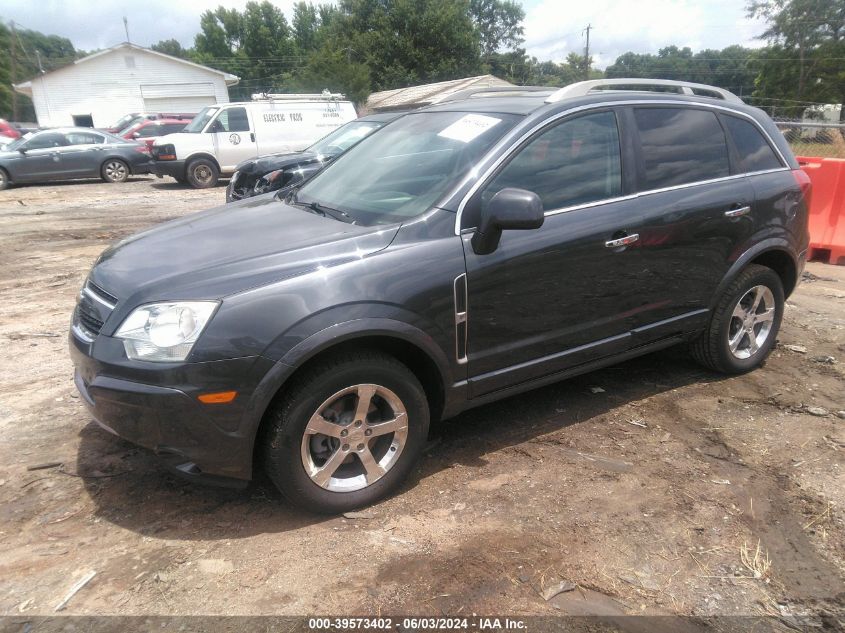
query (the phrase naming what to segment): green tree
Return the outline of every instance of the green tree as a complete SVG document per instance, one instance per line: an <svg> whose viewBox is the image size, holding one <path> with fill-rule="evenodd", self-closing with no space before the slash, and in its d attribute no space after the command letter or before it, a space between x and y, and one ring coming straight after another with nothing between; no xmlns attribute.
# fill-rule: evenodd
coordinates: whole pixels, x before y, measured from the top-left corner
<svg viewBox="0 0 845 633"><path fill-rule="evenodd" d="M188 49L183 48L179 41L172 39L162 40L150 46L150 48L155 51L175 57L186 59L190 57L192 51Z"/></svg>
<svg viewBox="0 0 845 633"><path fill-rule="evenodd" d="M794 101L845 101L845 78L843 74L841 60L845 53L845 4L840 0L752 0L747 5L748 16L765 19L768 28L760 36L771 44L762 56L756 96L786 99L788 94ZM793 114L802 109L802 104L796 102Z"/></svg>
<svg viewBox="0 0 845 633"><path fill-rule="evenodd" d="M296 47L300 53L308 53L318 49L318 35L321 25L320 14L317 7L310 3L300 1L294 5L292 23L293 36Z"/></svg>
<svg viewBox="0 0 845 633"><path fill-rule="evenodd" d="M493 54L503 49L514 50L523 42L524 29L522 25L525 16L525 12L521 5L511 0L470 0L470 14L479 34L482 58L487 64Z"/></svg>
<svg viewBox="0 0 845 633"><path fill-rule="evenodd" d="M16 30L14 43L16 68L13 77L11 65L12 34L9 28L0 22L0 58L0 117L11 119L14 115L12 104L13 100L12 84L24 82L37 76L43 71L49 71L71 63L81 55L82 51L76 51L69 39L53 35L47 35L36 31L21 29ZM15 98L17 102L17 119L25 121L35 121L35 112L31 102L25 95L17 94Z"/></svg>
<svg viewBox="0 0 845 633"><path fill-rule="evenodd" d="M369 67L374 90L402 87L419 83L451 79L478 73L481 68L479 50L479 37L469 13L469 0L339 0L336 14L329 14L327 44L334 52L343 52L349 60Z"/></svg>

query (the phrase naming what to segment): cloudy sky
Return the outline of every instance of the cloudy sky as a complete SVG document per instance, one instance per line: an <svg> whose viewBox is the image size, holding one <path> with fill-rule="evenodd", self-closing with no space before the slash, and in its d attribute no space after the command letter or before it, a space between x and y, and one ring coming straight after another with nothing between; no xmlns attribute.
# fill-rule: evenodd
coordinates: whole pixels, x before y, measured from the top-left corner
<svg viewBox="0 0 845 633"><path fill-rule="evenodd" d="M763 29L761 25L745 18L744 0L569 0L524 0L526 45L528 52L541 60L550 59L561 62L570 51L582 51L584 46L583 27L592 24L591 47L597 65L602 68L626 51L653 52L666 45L690 46L694 51L703 48L722 48L732 44L761 45L755 38ZM125 2L78 0L3 0L0 10L0 19L6 22L12 20L24 27L69 38L77 48L88 50L112 46L125 39L122 17L127 15L131 41L146 46L163 39L175 38L185 46L190 46L199 27L199 14L207 8L219 5L242 8L247 0L151 0ZM276 0L276 4L290 16L290 9L295 0Z"/></svg>

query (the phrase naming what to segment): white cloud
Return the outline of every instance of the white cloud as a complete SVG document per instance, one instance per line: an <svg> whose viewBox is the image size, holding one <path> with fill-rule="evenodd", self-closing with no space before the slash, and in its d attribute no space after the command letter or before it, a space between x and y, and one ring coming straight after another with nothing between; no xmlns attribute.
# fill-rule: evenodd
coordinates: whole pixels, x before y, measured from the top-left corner
<svg viewBox="0 0 845 633"><path fill-rule="evenodd" d="M563 2L559 0L541 0L537 2L526 2L525 36L527 52L541 60L563 61L567 54L574 51L583 54L584 46L583 28L591 23L591 53L597 66L602 68L612 63L618 56L627 51L656 53L660 48L674 44L680 47L688 46L695 51L705 48L723 48L732 44L758 46L763 43L754 39L763 29L760 23L746 19L743 0L700 0L696 2L684 0L591 0L584 2Z"/></svg>

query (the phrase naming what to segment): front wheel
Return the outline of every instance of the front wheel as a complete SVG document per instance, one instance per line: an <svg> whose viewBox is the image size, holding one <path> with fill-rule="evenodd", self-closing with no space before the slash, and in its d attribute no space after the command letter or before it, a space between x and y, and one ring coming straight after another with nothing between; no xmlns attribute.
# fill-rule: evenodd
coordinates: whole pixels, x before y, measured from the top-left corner
<svg viewBox="0 0 845 633"><path fill-rule="evenodd" d="M771 269L757 265L749 265L725 290L712 314L707 330L691 343L691 352L694 358L704 365L714 370L729 374L738 374L750 371L759 366L773 349L782 319L785 300L782 283L779 276Z"/></svg>
<svg viewBox="0 0 845 633"><path fill-rule="evenodd" d="M8 175L1 167L0 170L0 191L4 190L8 188L10 183Z"/></svg>
<svg viewBox="0 0 845 633"><path fill-rule="evenodd" d="M295 382L269 413L268 425L263 438L264 465L269 477L289 501L308 510L324 513L338 513L371 504L394 491L407 476L419 458L428 433L429 409L424 390L412 372L395 358L376 352L358 352L337 357L313 368Z"/></svg>
<svg viewBox="0 0 845 633"><path fill-rule="evenodd" d="M102 178L105 182L112 183L121 183L127 181L129 174L129 167L124 161L117 159L108 159L103 165L101 171Z"/></svg>
<svg viewBox="0 0 845 633"><path fill-rule="evenodd" d="M186 178L189 184L195 188L209 188L213 187L217 184L219 177L219 171L216 165L211 161L207 159L195 159L188 164L186 171Z"/></svg>

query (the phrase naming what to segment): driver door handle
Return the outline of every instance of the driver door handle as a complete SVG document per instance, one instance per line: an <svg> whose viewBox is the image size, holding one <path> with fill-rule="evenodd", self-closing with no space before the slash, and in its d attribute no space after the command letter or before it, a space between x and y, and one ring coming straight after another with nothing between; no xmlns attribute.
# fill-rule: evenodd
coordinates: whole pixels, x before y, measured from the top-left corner
<svg viewBox="0 0 845 633"><path fill-rule="evenodd" d="M724 212L725 216L730 218L739 217L746 215L751 212L751 207L747 205L738 208L729 210Z"/></svg>
<svg viewBox="0 0 845 633"><path fill-rule="evenodd" d="M610 248L616 248L629 245L639 240L639 234L634 234L628 235L615 239L609 240L605 242L605 247Z"/></svg>

